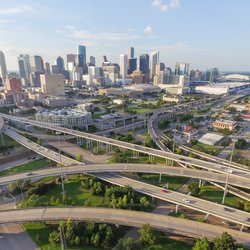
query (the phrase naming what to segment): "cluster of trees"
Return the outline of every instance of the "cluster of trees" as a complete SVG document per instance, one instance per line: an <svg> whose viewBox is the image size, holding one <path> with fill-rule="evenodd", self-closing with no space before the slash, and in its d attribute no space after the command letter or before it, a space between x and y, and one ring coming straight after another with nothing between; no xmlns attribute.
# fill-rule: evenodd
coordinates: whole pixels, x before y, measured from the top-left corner
<svg viewBox="0 0 250 250"><path fill-rule="evenodd" d="M54 246L60 242L60 230L63 230L64 232L66 243L72 246L78 246L82 244L85 245L89 245L97 247L101 247L106 249L111 247L112 242L114 239L114 235L113 228L106 224L98 224L93 222L89 222L83 223L85 222L76 223L69 219L65 222L60 222L58 229L49 234L49 239L50 244Z"/></svg>
<svg viewBox="0 0 250 250"><path fill-rule="evenodd" d="M243 247L237 247L235 244L235 240L231 235L226 232L224 232L221 236L216 238L212 241L209 241L206 237L199 239L196 240L195 244L192 249L193 250L245 250L245 248Z"/></svg>
<svg viewBox="0 0 250 250"><path fill-rule="evenodd" d="M188 190L190 191L192 195L197 196L200 192L201 189L200 188L198 183L196 182L191 182L188 186Z"/></svg>
<svg viewBox="0 0 250 250"><path fill-rule="evenodd" d="M147 209L149 205L149 201L148 200L145 196L141 196L141 195L134 192L133 191L131 187L127 186L121 187L116 187L112 186L110 187L106 187L105 196L108 200L109 204L110 207L115 208L125 209L140 210L145 210Z"/></svg>
<svg viewBox="0 0 250 250"><path fill-rule="evenodd" d="M8 188L9 192L13 195L17 195L21 193L23 190L23 192L27 190L28 190L28 189L31 185L31 181L29 180L24 180L26 181L19 180L19 181L12 183L8 184Z"/></svg>
<svg viewBox="0 0 250 250"><path fill-rule="evenodd" d="M149 224L145 224L139 229L139 233L140 235L139 240L136 240L129 237L130 238L124 239L120 239L117 248L119 250L125 250L144 249L153 245L157 242L157 232L154 230L152 228Z"/></svg>
<svg viewBox="0 0 250 250"><path fill-rule="evenodd" d="M166 129L169 125L170 121L169 123L169 120L165 119L161 120L160 120L158 124L159 128L162 129Z"/></svg>
<svg viewBox="0 0 250 250"><path fill-rule="evenodd" d="M138 143L135 139L134 135L131 133L129 133L125 135L119 135L115 136L114 140L115 139L121 141L127 142L131 143L138 144Z"/></svg>
<svg viewBox="0 0 250 250"><path fill-rule="evenodd" d="M0 153L3 153L4 155L7 153L4 153L10 149L14 148L14 145L0 145Z"/></svg>
<svg viewBox="0 0 250 250"><path fill-rule="evenodd" d="M107 186L105 185L101 182L94 178L90 177L80 183L85 188L90 190L92 194L97 195L105 195L106 198L109 203L109 206L113 208L127 209L140 210L147 210L147 209L149 205L149 201L145 196L141 196L141 195L134 192L131 187L127 186L122 187L112 186Z"/></svg>
<svg viewBox="0 0 250 250"><path fill-rule="evenodd" d="M100 146L97 146L93 148L93 154L96 155L102 154L104 151Z"/></svg>
<svg viewBox="0 0 250 250"><path fill-rule="evenodd" d="M246 147L247 143L245 139L239 139L235 144L236 149L244 149Z"/></svg>

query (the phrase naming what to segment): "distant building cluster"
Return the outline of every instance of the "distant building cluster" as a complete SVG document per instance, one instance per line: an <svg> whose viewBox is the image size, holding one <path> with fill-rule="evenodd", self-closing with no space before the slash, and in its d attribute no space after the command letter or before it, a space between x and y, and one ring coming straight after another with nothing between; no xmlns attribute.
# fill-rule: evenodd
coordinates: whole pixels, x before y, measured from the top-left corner
<svg viewBox="0 0 250 250"><path fill-rule="evenodd" d="M69 103L64 99L68 97L70 92L76 93L80 90L85 90L93 93L95 91L101 95L113 95L133 97L140 95L159 93L162 89L167 95L184 95L190 93L198 93L216 95L230 94L242 89L250 87L249 76L241 74L230 74L226 75L220 74L219 69L214 67L204 71L190 69L190 64L186 62L176 62L175 67L171 68L160 60L160 51L156 50L141 54L136 56L136 52L134 47L129 47L127 53L119 55L119 62L111 62L105 54L100 66L96 65L96 58L90 54L87 58L87 48L83 45L77 45L75 53L67 54L65 58L58 56L53 64L44 61L42 57L38 55L20 54L17 59L19 72L8 72L4 53L0 50L0 87L3 86L0 90L0 106L17 105L22 101L22 103L32 103L28 99L33 100L34 104L40 103L49 107L60 107Z"/></svg>

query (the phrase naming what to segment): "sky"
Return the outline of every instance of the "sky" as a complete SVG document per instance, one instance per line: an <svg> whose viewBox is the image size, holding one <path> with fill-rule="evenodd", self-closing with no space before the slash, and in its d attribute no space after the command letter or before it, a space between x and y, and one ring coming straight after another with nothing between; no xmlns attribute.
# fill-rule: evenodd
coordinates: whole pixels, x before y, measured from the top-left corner
<svg viewBox="0 0 250 250"><path fill-rule="evenodd" d="M95 56L98 64L102 63L102 56L106 55L111 62L119 62L119 55L127 53L128 47L133 46L137 57L143 53L148 53L152 50L160 50L160 61L173 68L177 61L190 62L190 68L204 70L211 67L217 67L223 71L250 71L250 34L249 29L250 23L249 14L250 0L69 0L42 0L38 1L24 0L0 0L0 48L5 54L8 70L18 70L17 59L19 54L41 55L44 60L53 64L57 56L61 56L66 60L66 54L76 53L76 45L87 45L87 56Z"/></svg>

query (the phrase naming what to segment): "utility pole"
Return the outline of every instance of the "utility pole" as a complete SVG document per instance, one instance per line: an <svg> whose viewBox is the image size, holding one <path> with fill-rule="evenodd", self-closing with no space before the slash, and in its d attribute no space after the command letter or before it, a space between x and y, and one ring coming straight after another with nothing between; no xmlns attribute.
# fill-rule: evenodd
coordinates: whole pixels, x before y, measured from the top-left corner
<svg viewBox="0 0 250 250"><path fill-rule="evenodd" d="M228 191L228 183L229 175L232 170L231 169L232 160L234 152L235 146L235 144L237 140L235 139L233 139L233 145L230 157L230 161L229 166L226 171L227 171L226 183L225 186L222 200L222 204L224 204L226 195Z"/></svg>
<svg viewBox="0 0 250 250"><path fill-rule="evenodd" d="M60 138L59 136L60 132L56 132L56 133L58 137L58 143L59 157L59 165L61 172L61 178L62 192L63 196L65 194L64 181L62 167L61 153L60 146Z"/></svg>
<svg viewBox="0 0 250 250"><path fill-rule="evenodd" d="M59 229L60 234L61 248L63 250L67 250L67 245L64 232L64 228L60 226Z"/></svg>

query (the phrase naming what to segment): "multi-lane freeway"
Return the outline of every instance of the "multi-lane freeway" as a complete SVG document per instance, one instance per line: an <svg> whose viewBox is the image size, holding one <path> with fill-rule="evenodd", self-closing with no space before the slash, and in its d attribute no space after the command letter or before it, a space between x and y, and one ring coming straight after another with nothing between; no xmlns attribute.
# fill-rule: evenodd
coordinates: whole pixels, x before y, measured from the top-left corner
<svg viewBox="0 0 250 250"><path fill-rule="evenodd" d="M41 208L25 209L2 211L0 213L0 224L18 223L40 221L61 221L70 218L76 221L94 221L98 222L139 227L144 224L149 223L154 228L168 232L201 237L205 235L211 239L220 236L225 229L221 227L193 221L162 215L150 213L126 210L102 208L91 208L67 207L63 208L50 207L46 208ZM230 229L226 231L234 237L238 243L246 246L250 246L250 241L249 234Z"/></svg>
<svg viewBox="0 0 250 250"><path fill-rule="evenodd" d="M60 175L61 171L65 174L88 173L111 172L130 172L151 173L164 174L176 176L181 176L194 178L221 183L226 183L226 176L222 174L218 173L211 172L193 169L176 167L148 164L135 164L133 163L129 164L121 163L116 164L102 164L80 165L78 164L74 166L73 165L65 167L59 168L45 168L41 170L33 171L29 171L28 173L24 173L0 177L0 185L4 185L17 180L34 179L41 178L49 176ZM250 185L249 181L243 178L236 176L230 176L228 182L233 185L250 189ZM38 152L45 150L40 146Z"/></svg>
<svg viewBox="0 0 250 250"><path fill-rule="evenodd" d="M192 209L198 211L216 216L220 218L228 220L233 222L238 223L244 226L250 226L249 213L221 205L197 198L186 195L176 192L171 191L167 192L162 192L162 189L158 187L134 180L123 176L118 174L106 173L90 173L97 177L113 184L124 186L125 185L131 186L135 190L153 197ZM51 150L47 151L43 149L39 149L40 146L35 143L28 140L14 131L8 128L4 128L3 131L11 137L19 142L23 145L35 151L40 154L57 162L64 161L68 165L74 165L78 163L78 162L70 158L65 156L61 156L57 153Z"/></svg>
<svg viewBox="0 0 250 250"><path fill-rule="evenodd" d="M181 163L188 164L201 168L218 172L225 173L226 166L222 164L216 164L212 162L206 161L201 160L167 152L143 146L117 140L108 138L101 136L78 131L66 128L60 127L55 125L42 122L35 121L23 118L17 117L12 116L4 114L0 114L0 115L6 119L12 120L23 123L32 124L36 126L45 128L76 136L84 139L96 141L102 143L107 144L121 148L127 149L135 151L149 155L167 159L172 159L177 162ZM232 174L238 175L250 179L250 171L245 169L244 167L234 166L232 168L233 172Z"/></svg>

